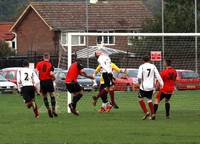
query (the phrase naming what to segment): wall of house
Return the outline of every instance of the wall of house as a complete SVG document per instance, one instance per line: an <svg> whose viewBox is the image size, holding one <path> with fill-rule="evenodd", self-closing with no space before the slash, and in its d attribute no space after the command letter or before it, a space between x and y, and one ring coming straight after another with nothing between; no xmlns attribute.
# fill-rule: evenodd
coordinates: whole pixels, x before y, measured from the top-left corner
<svg viewBox="0 0 200 144"><path fill-rule="evenodd" d="M121 50L125 52L130 51L130 49L128 45L128 37L121 37L117 36L116 38L115 36L115 44L111 45L105 45L105 47ZM66 69L67 67L67 46L63 46L63 49L60 46L61 54L60 52L61 57L59 65L61 68ZM128 64L126 63L132 60L127 60L126 55L127 57L126 53L123 55L116 55L112 57L112 60L119 65L125 67L123 66ZM97 44L97 37L95 36L89 36L88 43L89 46L96 46ZM89 61L89 67L95 68L97 66L97 62L95 58L90 58ZM72 51L75 52L76 52L84 48L86 48L86 44L85 46L72 46ZM86 67L87 66L87 59L81 59L82 64ZM63 50L64 48L66 50ZM127 31L122 31L125 32Z"/></svg>
<svg viewBox="0 0 200 144"><path fill-rule="evenodd" d="M128 37L121 37L117 36L119 37L115 37L115 44L111 45L104 45L107 47L116 49L126 51L128 50ZM96 46L97 44L97 37L95 36L90 36L88 40L88 45L91 46ZM77 51L81 49L86 47L86 45L84 46L73 46L73 51Z"/></svg>
<svg viewBox="0 0 200 144"><path fill-rule="evenodd" d="M19 55L36 54L34 53L41 54L45 52L50 52L50 53L55 55L56 51L55 42L54 43L55 37L55 32L50 30L49 28L35 12L31 9L24 18L22 22L18 25L16 30L15 31L17 35L17 52Z"/></svg>

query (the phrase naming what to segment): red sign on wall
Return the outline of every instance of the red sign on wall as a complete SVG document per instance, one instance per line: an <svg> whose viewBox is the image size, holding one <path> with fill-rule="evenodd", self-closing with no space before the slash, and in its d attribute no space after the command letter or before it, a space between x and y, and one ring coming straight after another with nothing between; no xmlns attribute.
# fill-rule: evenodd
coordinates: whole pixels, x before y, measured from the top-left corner
<svg viewBox="0 0 200 144"><path fill-rule="evenodd" d="M151 61L161 61L162 56L161 55L161 51L151 51Z"/></svg>

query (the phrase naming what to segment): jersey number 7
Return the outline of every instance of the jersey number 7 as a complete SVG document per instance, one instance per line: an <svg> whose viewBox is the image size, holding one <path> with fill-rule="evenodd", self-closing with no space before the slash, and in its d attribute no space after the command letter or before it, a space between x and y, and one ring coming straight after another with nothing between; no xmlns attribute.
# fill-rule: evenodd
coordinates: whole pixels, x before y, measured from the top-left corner
<svg viewBox="0 0 200 144"><path fill-rule="evenodd" d="M148 76L149 78L151 71L151 69L147 69L148 73L147 77Z"/></svg>

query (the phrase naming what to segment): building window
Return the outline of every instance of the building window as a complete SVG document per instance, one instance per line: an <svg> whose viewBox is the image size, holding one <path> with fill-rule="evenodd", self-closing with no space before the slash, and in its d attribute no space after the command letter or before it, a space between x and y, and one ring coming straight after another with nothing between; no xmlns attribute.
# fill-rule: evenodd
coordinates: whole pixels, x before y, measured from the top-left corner
<svg viewBox="0 0 200 144"><path fill-rule="evenodd" d="M15 45L15 41L12 41L12 48L15 49L16 48Z"/></svg>
<svg viewBox="0 0 200 144"><path fill-rule="evenodd" d="M61 33L61 41L62 45L66 45L67 43L67 34L65 33Z"/></svg>
<svg viewBox="0 0 200 144"><path fill-rule="evenodd" d="M115 43L115 37L113 36L98 36L97 39L97 44L101 44L102 43L106 45L114 45ZM104 31L101 33L113 33L113 31L109 31L105 32Z"/></svg>
<svg viewBox="0 0 200 144"><path fill-rule="evenodd" d="M129 36L128 39L128 45L133 45L134 40L142 40L144 38L141 36ZM132 33L138 33L138 31L132 31Z"/></svg>
<svg viewBox="0 0 200 144"><path fill-rule="evenodd" d="M83 36L72 36L72 46L85 46L85 37ZM61 35L61 41L62 45L67 46L68 44L68 33L64 32L62 32Z"/></svg>

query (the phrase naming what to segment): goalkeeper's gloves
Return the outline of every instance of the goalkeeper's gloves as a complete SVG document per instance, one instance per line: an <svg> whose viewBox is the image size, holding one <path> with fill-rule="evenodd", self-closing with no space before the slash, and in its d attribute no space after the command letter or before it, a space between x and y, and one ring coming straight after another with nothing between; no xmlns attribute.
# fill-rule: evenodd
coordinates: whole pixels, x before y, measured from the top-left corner
<svg viewBox="0 0 200 144"><path fill-rule="evenodd" d="M128 73L127 69L124 69L124 71L121 70L121 73L124 73L126 77L127 75L128 77Z"/></svg>
<svg viewBox="0 0 200 144"><path fill-rule="evenodd" d="M128 72L126 68L124 71L124 72L127 76L128 74Z"/></svg>
<svg viewBox="0 0 200 144"><path fill-rule="evenodd" d="M96 75L97 74L93 73L93 77L95 80Z"/></svg>
<svg viewBox="0 0 200 144"><path fill-rule="evenodd" d="M95 78L93 81L93 87L97 87L98 85L96 82Z"/></svg>

